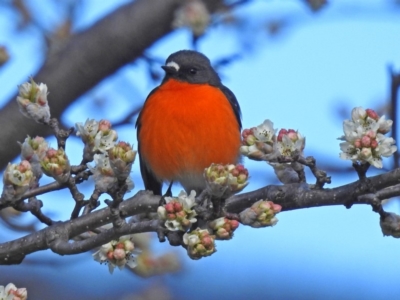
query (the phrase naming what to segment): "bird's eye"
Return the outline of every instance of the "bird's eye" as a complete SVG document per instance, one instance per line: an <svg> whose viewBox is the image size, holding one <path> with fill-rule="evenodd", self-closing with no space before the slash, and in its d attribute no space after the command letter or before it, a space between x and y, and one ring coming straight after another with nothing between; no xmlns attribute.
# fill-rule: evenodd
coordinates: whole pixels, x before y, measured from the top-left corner
<svg viewBox="0 0 400 300"><path fill-rule="evenodd" d="M196 68L192 68L188 71L191 72L189 73L193 75L197 73L197 69Z"/></svg>

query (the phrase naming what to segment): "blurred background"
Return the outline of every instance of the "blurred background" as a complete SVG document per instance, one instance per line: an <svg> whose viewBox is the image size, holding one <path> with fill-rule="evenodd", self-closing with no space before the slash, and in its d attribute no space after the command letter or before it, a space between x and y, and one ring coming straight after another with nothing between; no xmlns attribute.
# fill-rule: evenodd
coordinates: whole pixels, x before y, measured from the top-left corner
<svg viewBox="0 0 400 300"><path fill-rule="evenodd" d="M393 0L280 0L205 1L208 11L176 9L175 3L184 2L168 0L135 1L65 0L0 0L0 121L18 129L19 135L11 139L4 128L0 149L1 170L9 160L19 161L16 141L22 141L31 130L45 136L54 148L57 144L44 128L12 112L18 109L13 102L19 85L33 76L36 81L48 84L50 108L66 128L90 118L111 120L118 132L119 139L136 145L135 121L137 113L150 91L159 84L163 74L161 66L170 53L183 49L196 49L209 57L225 84L234 92L241 105L244 128L257 126L267 119L272 120L276 128L294 128L307 137L305 154L314 156L319 166L332 176L331 188L358 180L350 162L341 160L338 137L342 135L342 121L349 118L352 107L371 108L396 120L399 111L393 111L391 103L397 100L390 90L400 71L400 2ZM0 286L12 282L19 287L27 287L29 299L220 299L393 299L400 297L398 280L400 273L400 241L382 235L379 225L379 216L368 206L355 205L350 210L343 207L324 207L285 212L278 215L279 222L274 228L254 229L240 226L231 241L217 241L217 254L194 262L187 257L185 249L159 243L154 235L141 236L141 240L148 254L148 272L136 274L126 269L109 274L107 266L96 263L90 253L61 257L48 250L30 255L19 266L0 266ZM31 233L43 227L33 217L8 211L2 213L0 221L0 243ZM64 190L40 196L46 213L56 220L68 220L75 203ZM270 184L279 183L267 163L243 160L252 177L245 192ZM68 139L67 153L73 164L79 164L82 156L83 145L78 137ZM131 175L136 187L129 196L143 188L137 160ZM399 165L391 158L386 158L382 170L371 169L367 175L379 174ZM399 213L399 202L395 199L384 205L387 211ZM121 18L123 12L144 10L139 18ZM81 191L88 197L93 189L93 181L80 185ZM103 43L113 29L115 38L106 47ZM185 26L192 17L199 21L195 27ZM80 57L91 57L95 58L79 64ZM172 27L161 26L164 16ZM113 28L107 27L106 20L114 20ZM203 26L200 20L209 20L209 26ZM174 195L180 191L180 186L174 186ZM43 178L42 185L52 181L48 178ZM159 17L159 9L169 8ZM135 34L133 42L127 33ZM154 32L145 29L154 25ZM69 71L76 63L79 67ZM315 180L309 175L309 183Z"/></svg>

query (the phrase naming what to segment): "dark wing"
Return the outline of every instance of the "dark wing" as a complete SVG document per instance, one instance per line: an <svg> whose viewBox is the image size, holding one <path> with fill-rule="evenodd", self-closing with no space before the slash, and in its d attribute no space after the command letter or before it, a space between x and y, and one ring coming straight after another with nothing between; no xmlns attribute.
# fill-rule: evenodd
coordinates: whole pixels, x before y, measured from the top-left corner
<svg viewBox="0 0 400 300"><path fill-rule="evenodd" d="M152 190L154 195L162 195L162 185L163 183L159 181L149 169L146 164L143 160L141 154L140 145L139 134L141 127L142 126L140 121L141 117L141 113L139 113L135 126L137 129L138 151L139 155L140 169L142 177L145 187L146 190ZM150 93L146 100L157 90L157 87L150 92Z"/></svg>
<svg viewBox="0 0 400 300"><path fill-rule="evenodd" d="M225 86L221 84L219 87L220 89L228 99L233 109L239 125L239 130L243 129L242 128L241 117L241 110L238 102L234 94L230 89Z"/></svg>

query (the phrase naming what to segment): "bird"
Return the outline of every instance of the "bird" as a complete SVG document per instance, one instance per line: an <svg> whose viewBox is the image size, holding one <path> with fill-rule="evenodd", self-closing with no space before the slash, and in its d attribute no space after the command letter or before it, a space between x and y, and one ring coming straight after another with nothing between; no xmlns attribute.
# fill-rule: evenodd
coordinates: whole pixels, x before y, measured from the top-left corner
<svg viewBox="0 0 400 300"><path fill-rule="evenodd" d="M241 110L238 102L233 92L221 83L221 79L213 68L209 59L202 53L191 50L181 50L170 55L162 67L165 71L165 75L160 85L152 90L146 99L136 121L137 134L140 169L146 191L150 190L156 195L162 195L162 187L164 182L170 183L167 193L171 193L172 182L179 182L188 194L193 190L198 194L206 188L206 182L203 174L205 169L213 163L226 164L234 164L240 161L241 129Z"/></svg>

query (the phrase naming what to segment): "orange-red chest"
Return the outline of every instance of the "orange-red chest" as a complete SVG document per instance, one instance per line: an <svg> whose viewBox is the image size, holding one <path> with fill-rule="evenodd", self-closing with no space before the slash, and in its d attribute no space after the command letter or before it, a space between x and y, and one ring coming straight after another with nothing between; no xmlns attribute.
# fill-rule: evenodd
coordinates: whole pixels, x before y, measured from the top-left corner
<svg viewBox="0 0 400 300"><path fill-rule="evenodd" d="M225 96L219 89L205 84L193 84L185 83L174 80L168 80L153 93L146 101L139 117L140 126L138 136L141 158L158 178L164 180L179 180L183 177L202 174L203 170L212 163L236 163L239 157L240 137L239 125L232 108Z"/></svg>

